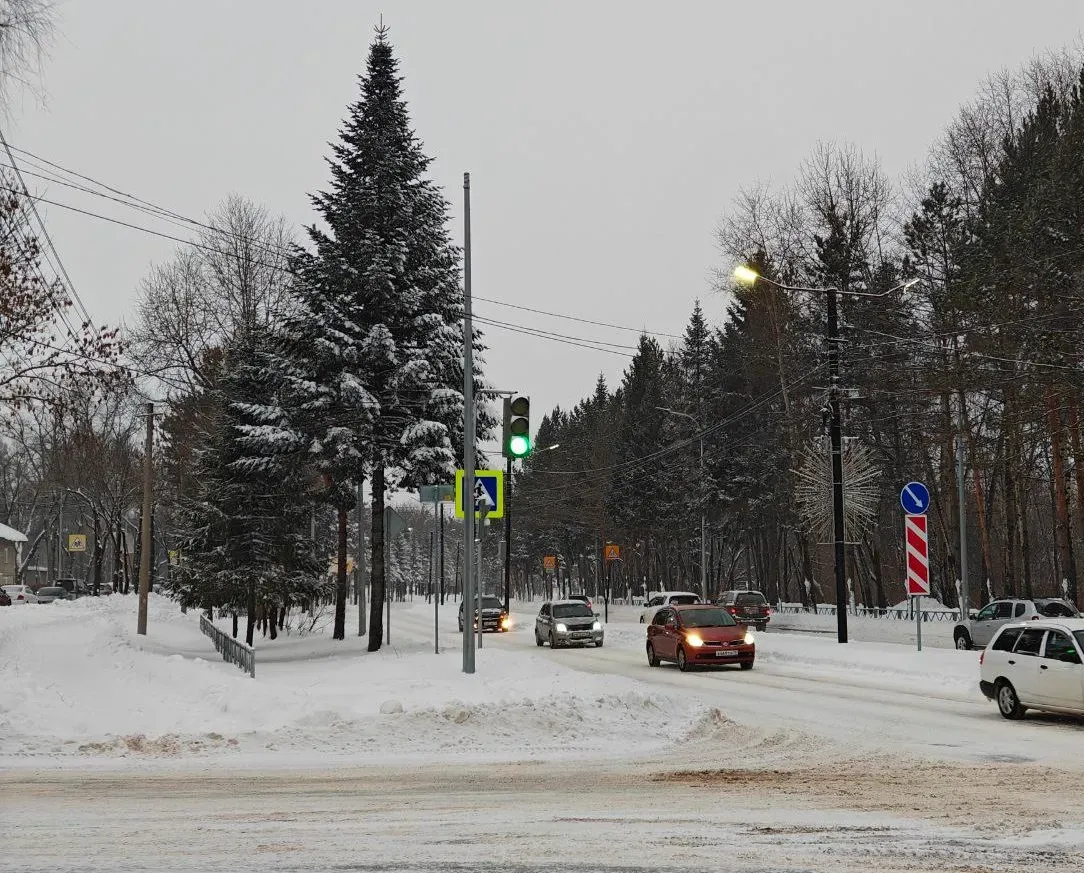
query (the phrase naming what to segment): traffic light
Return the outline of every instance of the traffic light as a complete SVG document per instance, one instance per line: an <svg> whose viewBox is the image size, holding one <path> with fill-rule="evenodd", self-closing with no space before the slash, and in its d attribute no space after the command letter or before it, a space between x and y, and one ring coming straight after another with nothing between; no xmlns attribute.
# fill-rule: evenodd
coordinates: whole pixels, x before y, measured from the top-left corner
<svg viewBox="0 0 1084 873"><path fill-rule="evenodd" d="M528 455L531 450L530 425L529 421L530 401L528 397L519 395L504 398L504 425L502 447L502 454L507 458L522 458Z"/></svg>

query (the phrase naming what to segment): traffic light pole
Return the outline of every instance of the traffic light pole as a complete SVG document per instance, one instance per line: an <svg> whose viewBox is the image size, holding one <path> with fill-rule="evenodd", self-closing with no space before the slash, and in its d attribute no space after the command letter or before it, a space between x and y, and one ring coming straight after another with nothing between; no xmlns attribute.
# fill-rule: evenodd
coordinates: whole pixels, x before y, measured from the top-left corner
<svg viewBox="0 0 1084 873"><path fill-rule="evenodd" d="M473 502L475 478L475 425L474 402L473 339L471 288L470 178L469 173L464 173L464 306L463 332L464 352L464 397L463 490L465 497L463 535L464 548L463 579L463 650L462 671L472 675L475 671L475 650L471 611L474 601L475 517Z"/></svg>
<svg viewBox="0 0 1084 873"><path fill-rule="evenodd" d="M510 614L510 580L511 558L511 539L512 525L511 521L512 495L513 460L510 455L506 462L506 473L504 487L504 537L505 541L504 558L504 604L505 612Z"/></svg>

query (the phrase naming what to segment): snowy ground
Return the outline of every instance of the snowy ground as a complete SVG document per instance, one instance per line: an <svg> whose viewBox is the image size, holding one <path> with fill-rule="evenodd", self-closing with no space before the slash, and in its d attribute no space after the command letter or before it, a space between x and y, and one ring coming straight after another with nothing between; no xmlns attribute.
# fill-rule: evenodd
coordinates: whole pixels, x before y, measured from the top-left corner
<svg viewBox="0 0 1084 873"><path fill-rule="evenodd" d="M461 674L454 603L441 611L442 654L433 654L433 608L419 602L392 609L392 646L372 656L356 636L338 644L321 635L257 640L257 679L219 661L195 616L152 596L148 638L134 635L135 598L114 597L0 610L0 870L585 870L719 869L800 871L1084 869L1084 796L1080 791L1084 722L1045 716L1005 723L977 691L977 654L893 643L894 622L852 620L852 643L842 648L821 628L775 628L759 635L756 670L687 673L646 666L638 608L613 608L604 649L551 650L534 646L532 605L517 606L513 633L486 636L475 677Z"/></svg>

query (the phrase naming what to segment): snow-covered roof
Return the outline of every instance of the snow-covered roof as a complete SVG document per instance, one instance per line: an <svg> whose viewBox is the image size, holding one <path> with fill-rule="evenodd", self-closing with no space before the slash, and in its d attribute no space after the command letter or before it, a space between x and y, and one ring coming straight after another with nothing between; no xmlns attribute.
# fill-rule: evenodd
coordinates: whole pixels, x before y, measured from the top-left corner
<svg viewBox="0 0 1084 873"><path fill-rule="evenodd" d="M0 540L5 540L11 542L27 542L27 536L11 527L0 523Z"/></svg>

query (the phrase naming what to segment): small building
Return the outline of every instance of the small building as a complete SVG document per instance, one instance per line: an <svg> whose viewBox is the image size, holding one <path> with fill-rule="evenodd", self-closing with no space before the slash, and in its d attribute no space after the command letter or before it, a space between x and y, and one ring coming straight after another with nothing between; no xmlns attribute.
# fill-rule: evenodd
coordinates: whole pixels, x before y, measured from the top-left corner
<svg viewBox="0 0 1084 873"><path fill-rule="evenodd" d="M26 535L4 524L0 524L0 585L16 584L18 579L18 570L21 559L22 545L28 541Z"/></svg>

